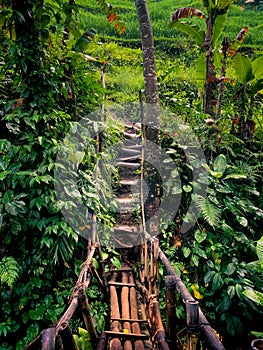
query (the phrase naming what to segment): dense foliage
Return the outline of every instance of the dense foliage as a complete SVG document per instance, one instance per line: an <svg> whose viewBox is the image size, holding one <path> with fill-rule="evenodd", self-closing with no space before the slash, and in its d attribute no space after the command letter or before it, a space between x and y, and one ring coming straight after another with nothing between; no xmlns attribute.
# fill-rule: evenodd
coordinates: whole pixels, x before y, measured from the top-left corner
<svg viewBox="0 0 263 350"><path fill-rule="evenodd" d="M50 1L29 1L4 1L0 8L1 42L0 93L0 243L1 318L0 325L1 349L21 349L43 329L56 320L61 314L71 293L81 260L85 259L85 242L66 222L61 213L61 204L57 201L54 186L54 172L56 157L60 144L72 124L101 106L104 97L105 103L137 101L137 91L143 87L140 44L137 21L132 3L115 5L125 23L126 31L121 38L112 25L107 23L102 2L86 4L82 1ZM182 222L187 219L187 211L193 186L199 186L192 183L183 147L173 144L172 138L166 137L175 130L162 130L162 146L173 158L181 178L182 186L173 190L184 194L176 218L162 233L161 245L195 297L200 300L202 308L229 348L233 349L248 342L249 331L261 331L263 282L262 267L262 228L263 207L262 196L263 106L261 93L263 76L261 52L262 37L258 35L262 13L260 8L249 9L236 5L231 6L224 33L230 41L235 38L241 27L248 26L248 34L239 51L249 56L236 56L233 66L231 58L226 62L229 81L225 83L220 115L217 120L203 113L203 87L200 83L200 60L202 48L197 46L185 35L166 26L174 8L170 1L150 3L151 18L156 39L157 65L161 106L182 117L195 130L207 158L206 171L209 177L209 188L206 198L195 197L196 205L201 205L201 215L192 229L183 235L180 230ZM87 199L90 208L99 211L101 220L111 226L112 218L100 203L95 182L91 176L96 159L96 145L91 143L86 156L82 161L82 170L86 172L85 182ZM105 305L98 297L99 289L94 285L88 292L98 330L103 328ZM107 142L114 143L118 138L118 127L110 125L107 131ZM101 86L101 71L106 66L106 89ZM179 327L184 328L183 310L178 306ZM118 261L116 252L107 251L105 258L111 253L117 265ZM75 333L81 324L75 319L73 326ZM215 67L219 70L218 56L215 52ZM106 198L108 190L106 184L104 188ZM117 27L123 29L120 19Z"/></svg>

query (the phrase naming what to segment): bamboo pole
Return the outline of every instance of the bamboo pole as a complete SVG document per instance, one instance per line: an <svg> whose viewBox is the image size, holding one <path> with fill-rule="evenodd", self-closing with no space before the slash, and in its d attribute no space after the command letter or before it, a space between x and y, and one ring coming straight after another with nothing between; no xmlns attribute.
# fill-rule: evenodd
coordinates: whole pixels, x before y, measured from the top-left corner
<svg viewBox="0 0 263 350"><path fill-rule="evenodd" d="M261 339L256 339L252 341L251 344L251 350L262 350L263 348L263 340Z"/></svg>
<svg viewBox="0 0 263 350"><path fill-rule="evenodd" d="M74 290L71 301L68 308L58 322L56 326L57 331L64 328L71 318L76 310L79 304L79 300L78 296L80 288L85 288L89 285L91 278L91 274L87 275L87 273L90 267L94 253L95 253L96 247L95 245L92 245L89 252L87 259L84 263L83 266L84 266L80 274L76 284Z"/></svg>
<svg viewBox="0 0 263 350"><path fill-rule="evenodd" d="M103 350L105 349L106 341L106 335L104 331L101 334L100 339L97 346L96 350Z"/></svg>
<svg viewBox="0 0 263 350"><path fill-rule="evenodd" d="M153 240L153 277L154 289L154 293L157 297L159 294L159 286L158 284L159 280L159 268L158 264L159 246L159 242L158 238L154 237Z"/></svg>
<svg viewBox="0 0 263 350"><path fill-rule="evenodd" d="M157 342L160 350L169 350L169 347L166 341L166 337L164 328L163 327L159 305L159 303L156 296L153 296L150 300L149 309L149 313L151 321L152 328L153 334L153 339L156 339Z"/></svg>
<svg viewBox="0 0 263 350"><path fill-rule="evenodd" d="M199 307L199 326L202 332L205 339L206 344L209 350L225 350L223 345L216 335L213 329L208 322L201 309ZM184 302L187 300L190 301L195 301L195 300L190 293L178 275L175 271L167 258L159 247L159 257L161 261L165 267L168 274L175 277L176 288Z"/></svg>
<svg viewBox="0 0 263 350"><path fill-rule="evenodd" d="M78 348L77 346L71 330L69 326L67 325L65 328L60 331L60 334L62 341L64 349L65 350L78 350Z"/></svg>
<svg viewBox="0 0 263 350"><path fill-rule="evenodd" d="M175 291L175 277L170 275L169 275L165 277L166 295L166 333L169 340L171 340L172 344L172 348L175 349L177 348L176 343L176 311L175 306L176 308Z"/></svg>
<svg viewBox="0 0 263 350"><path fill-rule="evenodd" d="M63 329L65 326L66 323L67 325L69 321L76 310L78 306L78 294L74 295L71 301L69 306L66 311L58 322L56 327L57 331L59 331L61 327Z"/></svg>
<svg viewBox="0 0 263 350"><path fill-rule="evenodd" d="M146 349L151 349L153 348L152 344L149 330L150 328L150 324L148 315L147 315L145 303L141 302L143 301L139 299L137 302L138 307L141 313L142 320L147 320L149 321L142 326L144 326L143 330L144 334L148 335L149 337L149 339L144 341L144 345Z"/></svg>
<svg viewBox="0 0 263 350"><path fill-rule="evenodd" d="M98 245L99 244L92 244L90 248L89 247L89 252L86 261L82 264L83 268L81 272L77 281L76 286L77 286L82 283L85 282L86 278L87 272L90 268L94 254Z"/></svg>
<svg viewBox="0 0 263 350"><path fill-rule="evenodd" d="M122 287L121 296L122 318L124 319L128 319L131 317L130 314L129 295L129 288L128 286L124 286ZM130 322L125 321L124 323L123 321L123 331L129 333L131 333L131 327ZM126 340L124 343L124 350L132 350L132 344L131 340ZM128 282L128 275L126 272L122 272L122 283L127 284Z"/></svg>
<svg viewBox="0 0 263 350"><path fill-rule="evenodd" d="M41 346L41 350L55 350L56 342L56 327L51 327L53 328L48 328L43 331L42 334Z"/></svg>
<svg viewBox="0 0 263 350"><path fill-rule="evenodd" d="M107 293L108 291L107 287L107 282L105 270L105 266L103 257L101 247L102 246L98 245L98 249L97 247L99 258L99 262L100 262L102 278L105 290L106 290Z"/></svg>
<svg viewBox="0 0 263 350"><path fill-rule="evenodd" d="M94 344L97 338L97 335L92 318L88 301L84 288L80 288L79 290L78 297L79 305L81 309L85 325L89 335L91 343L93 343Z"/></svg>
<svg viewBox="0 0 263 350"><path fill-rule="evenodd" d="M111 324L111 331L116 332L120 332L121 328L120 323L114 319L119 318L120 318L120 312L119 308L118 297L116 287L111 285L110 288L110 293L111 313L111 319L113 319L113 321ZM121 342L119 338L112 338L110 342L110 350L120 350L122 349L121 344ZM115 282L117 278L117 272L113 272L111 279L111 282Z"/></svg>
<svg viewBox="0 0 263 350"><path fill-rule="evenodd" d="M64 350L64 348L60 334L59 336L58 334L56 338L55 349L58 350Z"/></svg>
<svg viewBox="0 0 263 350"><path fill-rule="evenodd" d="M131 314L131 318L134 319L138 319L137 299L136 298L136 291L135 287L131 287L130 290L130 300ZM141 332L140 327L138 322L133 322L132 325L132 332L138 334L142 333ZM135 340L135 349L138 350L144 350L144 344L142 340ZM134 284L134 278L131 272L129 274L129 282Z"/></svg>
<svg viewBox="0 0 263 350"><path fill-rule="evenodd" d="M199 317L199 305L198 301L188 300L185 301L186 305L187 326L188 350L196 350L198 349L199 341L198 337Z"/></svg>

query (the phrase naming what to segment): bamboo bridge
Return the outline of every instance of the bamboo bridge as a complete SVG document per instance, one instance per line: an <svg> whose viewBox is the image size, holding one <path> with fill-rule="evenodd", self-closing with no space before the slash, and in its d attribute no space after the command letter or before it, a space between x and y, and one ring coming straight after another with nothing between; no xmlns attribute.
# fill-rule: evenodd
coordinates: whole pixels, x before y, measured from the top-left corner
<svg viewBox="0 0 263 350"><path fill-rule="evenodd" d="M140 124L131 123L125 126L123 147L120 152L117 164L120 170L120 179L116 187L119 209L115 219L116 223L114 228L113 245L117 245L122 258L122 264L120 270L113 266L106 270L104 264L100 243L96 240L89 242L87 258L77 281L70 301L64 313L58 321L45 330L23 350L40 350L78 350L69 322L74 314L81 315L90 338L90 344L87 348L102 350L106 349L115 350L147 350L154 349L167 350L184 349L195 350L200 349L223 350L224 348L219 338L200 308L197 300L195 300L182 281L159 246L159 240L154 236L147 236L145 221L146 214L142 208L139 219L133 209L131 188L140 182L140 177L144 176L143 165L144 156L142 143L144 132ZM95 328L90 309L86 291L94 278L98 281L105 296L110 305L110 312L105 323L105 329L99 335ZM177 323L176 310L178 299L184 304L186 312L185 331L185 340L183 345L180 341L176 328ZM165 284L165 305L161 305L161 309L166 308L166 317L161 316L159 296L159 264L163 265L166 271ZM99 270L94 269L92 260L95 255L100 263ZM136 232L139 220L141 232ZM93 221L97 222L95 212ZM176 292L180 297L176 298Z"/></svg>

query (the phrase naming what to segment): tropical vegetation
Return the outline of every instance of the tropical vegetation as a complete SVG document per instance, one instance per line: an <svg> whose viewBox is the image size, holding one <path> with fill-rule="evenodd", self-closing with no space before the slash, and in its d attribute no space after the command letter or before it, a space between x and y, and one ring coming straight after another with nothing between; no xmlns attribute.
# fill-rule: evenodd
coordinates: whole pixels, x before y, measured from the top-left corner
<svg viewBox="0 0 263 350"><path fill-rule="evenodd" d="M94 1L4 0L0 6L0 181L0 266L1 300L0 326L1 350L22 349L42 330L58 319L69 299L82 262L85 258L87 241L68 224L62 213L65 203L57 200L54 182L56 159L63 140L74 123L85 117L91 123L92 111L116 104L138 101L138 91L144 89L141 41L135 5L127 1L114 1L110 6L101 0ZM251 341L262 332L263 308L263 243L262 239L263 199L262 195L263 115L263 79L262 4L247 5L242 1L178 1L163 0L148 2L153 30L160 109L177 116L191 127L201 144L207 163L201 164L193 153L189 162L186 146L175 142L177 130L173 130L169 120L163 120L164 127L160 130L160 142L180 175L181 184L172 183L172 194L182 197L174 221L164 223L160 239L161 246L193 295L199 300L202 309L228 349L248 349ZM110 198L111 190L108 181L97 182L92 173L98 157L112 157L106 149L119 140L120 126L110 122L104 127L105 153L98 156L95 141L91 140L84 155L74 154L83 174L82 184L84 200L90 210L96 212L101 223L109 227L113 224L112 212L105 207L103 198ZM108 305L96 283L87 290L97 330L102 331ZM103 255L106 261L119 265L119 253L111 248L104 248ZM73 319L71 326L80 344L85 336L79 319ZM190 230L183 230L184 224L193 219L189 210L192 202L200 214ZM184 309L178 305L178 331L184 328ZM193 180L193 163L201 175ZM207 193L198 192L198 187L207 186ZM162 290L160 298L165 298Z"/></svg>

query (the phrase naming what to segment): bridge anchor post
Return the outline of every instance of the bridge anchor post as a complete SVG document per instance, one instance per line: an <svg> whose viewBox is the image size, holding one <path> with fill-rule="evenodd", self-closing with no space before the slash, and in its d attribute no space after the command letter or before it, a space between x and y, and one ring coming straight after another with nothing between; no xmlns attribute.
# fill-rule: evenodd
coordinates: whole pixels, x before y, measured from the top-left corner
<svg viewBox="0 0 263 350"><path fill-rule="evenodd" d="M186 306L187 324L187 330L188 346L188 350L198 350L199 348L199 339L198 335L199 331L198 329L199 325L199 302L191 299L192 300L186 300L185 302Z"/></svg>
<svg viewBox="0 0 263 350"><path fill-rule="evenodd" d="M172 349L176 350L176 338L177 340L176 331L176 311L175 306L176 308L175 292L176 284L175 277L170 275L169 275L165 277L166 295L166 331L167 337L171 342Z"/></svg>

